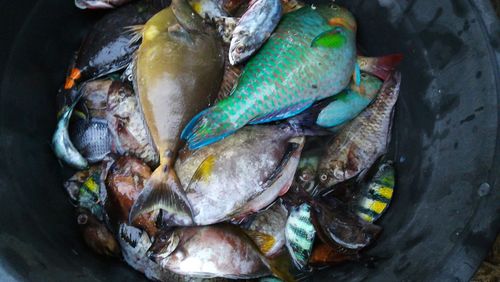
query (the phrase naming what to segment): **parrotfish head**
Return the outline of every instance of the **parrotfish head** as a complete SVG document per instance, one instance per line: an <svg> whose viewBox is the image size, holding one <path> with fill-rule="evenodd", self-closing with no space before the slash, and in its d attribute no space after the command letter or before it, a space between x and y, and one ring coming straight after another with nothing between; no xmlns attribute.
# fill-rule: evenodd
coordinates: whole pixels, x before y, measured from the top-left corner
<svg viewBox="0 0 500 282"><path fill-rule="evenodd" d="M347 9L334 4L332 5L318 7L318 12L327 20L329 25L334 26L339 26L343 27L352 32L355 33L357 29L356 21L353 15Z"/></svg>

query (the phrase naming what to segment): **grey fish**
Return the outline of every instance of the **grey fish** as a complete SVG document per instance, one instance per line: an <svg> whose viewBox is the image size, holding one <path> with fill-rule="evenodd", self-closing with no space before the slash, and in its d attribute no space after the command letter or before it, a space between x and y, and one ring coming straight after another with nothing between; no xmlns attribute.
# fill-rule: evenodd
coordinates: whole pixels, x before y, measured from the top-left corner
<svg viewBox="0 0 500 282"><path fill-rule="evenodd" d="M280 252L285 244L285 228L288 212L286 208L279 199L270 207L256 214L249 222L245 223L243 229L255 242L263 254L267 257L271 257Z"/></svg>
<svg viewBox="0 0 500 282"><path fill-rule="evenodd" d="M286 246L291 256L296 267L301 270L307 269L308 260L311 255L316 233L312 220L311 207L308 203L304 203L296 207L293 207L287 220L285 229L286 241Z"/></svg>
<svg viewBox="0 0 500 282"><path fill-rule="evenodd" d="M72 136L72 140L74 140L74 144L78 151L86 158L89 163L96 163L102 160L105 156L109 154L111 150L111 139L108 130L108 124L106 120L97 118L83 119L80 118L75 124Z"/></svg>
<svg viewBox="0 0 500 282"><path fill-rule="evenodd" d="M229 57L230 62L233 66L246 60L260 48L269 37L280 21L282 14L282 8L280 0L252 0L248 8L239 21L234 31L230 46Z"/></svg>
<svg viewBox="0 0 500 282"><path fill-rule="evenodd" d="M318 176L319 174L320 188L323 192L329 192L331 187L336 184L350 179L356 176L361 178L377 159L385 153L389 142L394 108L398 97L400 86L401 77L399 73L396 73L385 81L375 101L356 118L344 127L338 136L332 140L320 162Z"/></svg>
<svg viewBox="0 0 500 282"><path fill-rule="evenodd" d="M80 97L77 97L73 103L73 104L68 107L65 107L64 111L59 120L57 124L56 130L53 136L52 141L52 147L57 157L72 167L78 169L83 169L88 166L88 162L79 152L76 148L71 141L68 129L69 121L75 106L78 102Z"/></svg>
<svg viewBox="0 0 500 282"><path fill-rule="evenodd" d="M287 281L293 281L293 278L283 266L281 260L271 260L262 255L256 245L238 227L224 224L200 227L184 227L167 232L156 238L150 256L164 268L176 273L203 278L223 277L233 279L248 279L257 278L273 274Z"/></svg>

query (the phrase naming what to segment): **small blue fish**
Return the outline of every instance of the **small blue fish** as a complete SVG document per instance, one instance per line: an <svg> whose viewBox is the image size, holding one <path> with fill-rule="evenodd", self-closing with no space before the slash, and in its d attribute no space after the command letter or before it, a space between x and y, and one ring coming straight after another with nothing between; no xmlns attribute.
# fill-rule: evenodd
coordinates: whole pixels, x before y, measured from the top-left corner
<svg viewBox="0 0 500 282"><path fill-rule="evenodd" d="M361 76L360 86L353 81L347 89L340 94L336 96L334 101L329 104L320 114L317 120L317 124L324 127L331 127L338 126L353 119L367 107L373 100L376 96L382 85L382 81L374 76L364 73Z"/></svg>

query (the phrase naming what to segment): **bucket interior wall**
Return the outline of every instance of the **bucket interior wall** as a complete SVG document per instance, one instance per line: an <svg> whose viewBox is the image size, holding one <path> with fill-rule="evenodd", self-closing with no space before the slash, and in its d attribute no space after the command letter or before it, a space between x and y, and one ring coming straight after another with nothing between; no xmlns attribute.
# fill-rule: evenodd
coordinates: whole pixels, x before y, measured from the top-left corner
<svg viewBox="0 0 500 282"><path fill-rule="evenodd" d="M405 56L401 69L403 80L395 117L390 155L396 162L398 176L393 205L381 221L384 231L374 247L368 251L375 259L372 267L360 263L351 263L315 274L314 281L372 280L376 281L413 280L464 281L470 278L488 250L500 227L499 196L500 171L499 104L500 75L498 71L500 26L489 1L430 1L426 0L404 1L389 0L367 1L337 1L351 8L358 21L359 49L371 56L400 52ZM55 94L63 81L67 67L86 30L103 12L78 11L70 0L17 0L0 3L2 30L0 52L1 83L0 95L0 280L59 281L140 281L146 279L123 263L95 255L83 245L74 216L74 210L61 184L70 175L54 157L50 147L50 141L56 122Z"/></svg>

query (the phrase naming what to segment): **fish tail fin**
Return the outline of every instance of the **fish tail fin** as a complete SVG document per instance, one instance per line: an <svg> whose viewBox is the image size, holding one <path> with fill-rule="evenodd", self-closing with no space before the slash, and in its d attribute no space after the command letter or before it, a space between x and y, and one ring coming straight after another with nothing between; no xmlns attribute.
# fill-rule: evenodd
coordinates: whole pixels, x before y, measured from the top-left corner
<svg viewBox="0 0 500 282"><path fill-rule="evenodd" d="M321 112L333 99L325 99L315 104L306 111L298 115L288 119L286 122L291 129L294 133L294 136L322 136L334 134L332 132L316 124L318 117Z"/></svg>
<svg viewBox="0 0 500 282"><path fill-rule="evenodd" d="M268 266L273 276L274 276L280 279L285 282L293 282L297 281L294 276L291 272L290 270L291 268L290 259L286 252L285 253L281 255L271 259L268 259L269 266Z"/></svg>
<svg viewBox="0 0 500 282"><path fill-rule="evenodd" d="M153 173L150 178L145 184L144 188L135 201L129 213L129 224L135 220L140 215L144 213L154 211L160 209L164 211L163 215L163 219L168 221L172 226L184 226L193 224L191 208L190 204L186 196L183 188L172 166L173 160L165 164L161 164Z"/></svg>
<svg viewBox="0 0 500 282"><path fill-rule="evenodd" d="M129 42L131 45L135 43L136 43L142 39L142 33L144 29L144 25L131 25L133 26L128 26L124 28L126 32L130 33L132 36Z"/></svg>
<svg viewBox="0 0 500 282"><path fill-rule="evenodd" d="M361 70L369 73L385 81L394 71L398 65L399 65L403 58L403 54L399 53L395 53L397 54L393 54L380 57L366 57L358 56L358 63L361 67Z"/></svg>
<svg viewBox="0 0 500 282"><path fill-rule="evenodd" d="M223 111L219 111L219 107L215 106L205 110L196 115L185 127L181 134L181 139L186 140L190 150L195 150L221 140L234 132L239 128L227 121L228 119Z"/></svg>

